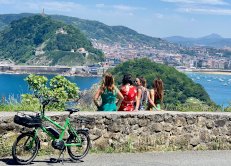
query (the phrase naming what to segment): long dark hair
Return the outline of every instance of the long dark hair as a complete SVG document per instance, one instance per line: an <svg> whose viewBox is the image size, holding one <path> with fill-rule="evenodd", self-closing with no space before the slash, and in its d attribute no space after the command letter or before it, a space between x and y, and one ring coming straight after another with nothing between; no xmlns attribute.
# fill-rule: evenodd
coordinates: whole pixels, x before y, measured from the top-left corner
<svg viewBox="0 0 231 166"><path fill-rule="evenodd" d="M133 81L134 82L132 78L132 75L130 74L125 74L122 80L122 84L125 85L129 83L131 85L133 85Z"/></svg>
<svg viewBox="0 0 231 166"><path fill-rule="evenodd" d="M161 102L163 101L164 91L163 93L164 89L163 81L158 77L158 78L153 81L153 87L155 91L155 95L159 100L160 98Z"/></svg>
<svg viewBox="0 0 231 166"><path fill-rule="evenodd" d="M139 77L139 79L141 83L142 86L145 87L147 86L147 82L145 78L143 77Z"/></svg>
<svg viewBox="0 0 231 166"><path fill-rule="evenodd" d="M113 74L107 73L104 74L103 82L102 86L103 90L108 89L109 91L113 91L115 87L114 84L114 79L112 75Z"/></svg>

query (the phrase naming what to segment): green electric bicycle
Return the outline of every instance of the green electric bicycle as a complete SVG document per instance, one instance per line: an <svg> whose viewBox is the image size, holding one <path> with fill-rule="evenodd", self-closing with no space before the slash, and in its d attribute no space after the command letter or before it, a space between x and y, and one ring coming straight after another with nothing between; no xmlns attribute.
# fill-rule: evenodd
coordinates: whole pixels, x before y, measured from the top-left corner
<svg viewBox="0 0 231 166"><path fill-rule="evenodd" d="M55 102L59 102L54 99L47 99L41 102L42 106L40 114L32 115L27 115L22 113L15 115L14 120L15 123L29 128L33 128L33 130L21 133L17 138L13 145L12 150L12 156L16 163L21 164L28 164L32 162L38 153L38 151L40 148L40 142L38 130L40 129L50 137L52 141L51 145L55 149L60 150L60 154L58 159L55 161L58 162L62 153L67 149L67 151L72 160L76 161L84 158L87 154L91 145L90 144L89 130L86 128L81 128L77 129L72 126L70 122L70 115L80 110L71 108L64 110L69 112L69 114L65 121L64 127L49 118L45 114L45 107L50 103ZM60 133L54 128L51 126L42 125L44 121L50 122L52 124L61 131ZM68 133L68 137L65 141L64 136L67 131Z"/></svg>

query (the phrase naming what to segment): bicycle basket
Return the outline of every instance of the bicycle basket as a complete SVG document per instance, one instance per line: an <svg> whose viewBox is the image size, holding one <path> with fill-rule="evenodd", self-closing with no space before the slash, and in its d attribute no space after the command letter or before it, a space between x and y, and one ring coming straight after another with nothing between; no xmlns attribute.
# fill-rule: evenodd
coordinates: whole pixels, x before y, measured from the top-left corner
<svg viewBox="0 0 231 166"><path fill-rule="evenodd" d="M41 120L40 116L38 115L34 116L36 115L30 115L22 113L19 113L15 115L14 118L14 123L19 124L17 125L21 125L29 128L40 127L42 123Z"/></svg>

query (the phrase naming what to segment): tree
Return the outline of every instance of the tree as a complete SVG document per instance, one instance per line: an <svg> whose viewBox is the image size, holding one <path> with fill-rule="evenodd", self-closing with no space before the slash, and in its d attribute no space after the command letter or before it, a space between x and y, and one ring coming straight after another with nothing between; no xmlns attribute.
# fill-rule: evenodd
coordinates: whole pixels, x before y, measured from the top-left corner
<svg viewBox="0 0 231 166"><path fill-rule="evenodd" d="M23 102L27 101L30 103L34 102L34 98L45 99L50 98L54 98L58 100L59 101L58 103L54 103L50 108L63 109L64 107L65 102L70 99L75 99L79 97L78 95L79 93L79 88L75 85L77 84L72 83L64 77L59 75L58 75L54 77L48 81L48 77L37 75L31 74L25 79L29 85L29 89L32 90L33 94L31 95L24 95L23 97L24 101Z"/></svg>

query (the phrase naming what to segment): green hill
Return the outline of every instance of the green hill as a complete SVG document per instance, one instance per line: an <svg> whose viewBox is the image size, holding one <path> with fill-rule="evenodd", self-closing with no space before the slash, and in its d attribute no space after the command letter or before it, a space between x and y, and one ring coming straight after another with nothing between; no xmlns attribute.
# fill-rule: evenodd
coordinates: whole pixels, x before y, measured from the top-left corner
<svg viewBox="0 0 231 166"><path fill-rule="evenodd" d="M102 42L114 44L115 43L125 44L132 43L138 46L140 45L144 45L152 47L155 47L156 49L165 50L171 50L177 48L177 45L171 44L168 42L159 38L151 37L146 35L140 34L133 30L129 28L122 26L109 26L98 21L87 20L74 17L65 16L59 15L50 15L51 18L55 20L61 21L67 24L72 25L77 28L78 28L90 39L95 39ZM8 14L0 15L0 29L3 28L1 25L7 26L11 21L21 19L19 18L31 16L35 14L25 13L21 13L23 14Z"/></svg>
<svg viewBox="0 0 231 166"><path fill-rule="evenodd" d="M29 64L50 65L79 65L88 64L104 60L103 59L103 54L101 51L94 48L91 43L81 31L77 28L71 25L64 24L64 23L59 21L55 21L49 17L45 16L37 15L26 17L21 19L13 21L0 33L0 57L3 58L12 60L18 64L23 63ZM5 23L9 20L5 18ZM78 49L83 48L85 49Z"/></svg>
<svg viewBox="0 0 231 166"><path fill-rule="evenodd" d="M198 99L209 105L213 103L209 97L207 93L201 85L195 83L183 73L177 71L175 68L153 62L147 59L134 59L136 60L131 60L121 64L114 68L109 70L115 77L115 78L117 85L120 85L124 74L128 73L132 74L134 78L138 76L142 76L146 78L149 88L151 88L152 83L154 79L158 76L163 80L164 84L164 103L166 104L170 104L185 103L188 98L193 97Z"/></svg>
<svg viewBox="0 0 231 166"><path fill-rule="evenodd" d="M166 50L171 49L177 45L171 44L170 43L166 41L159 38L147 36L147 35L140 34L133 30L124 26L109 26L98 21L96 21L81 19L75 17L71 17L58 15L51 15L52 18L58 20L62 21L66 23L80 28L89 38L98 40L99 41L113 44L117 42L121 44L125 44L132 43L138 46L139 45L145 45L159 49L164 49Z"/></svg>

